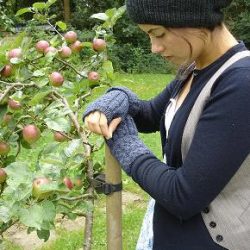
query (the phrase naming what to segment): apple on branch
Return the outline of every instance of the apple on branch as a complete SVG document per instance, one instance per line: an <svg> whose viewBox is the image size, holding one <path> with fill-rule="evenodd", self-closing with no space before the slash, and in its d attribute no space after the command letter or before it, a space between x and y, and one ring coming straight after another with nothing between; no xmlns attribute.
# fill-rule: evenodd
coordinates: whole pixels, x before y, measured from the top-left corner
<svg viewBox="0 0 250 250"><path fill-rule="evenodd" d="M7 53L7 55L8 59L15 58L21 58L22 56L22 49L20 48L16 48L11 50Z"/></svg>
<svg viewBox="0 0 250 250"><path fill-rule="evenodd" d="M49 197L50 196L52 192L49 190L44 190L45 187L51 183L51 182L48 178L44 177L38 177L33 181L32 190L32 196L38 199L39 200L45 199Z"/></svg>
<svg viewBox="0 0 250 250"><path fill-rule="evenodd" d="M8 155L9 151L10 151L10 147L6 142L2 141L0 141L0 156L4 156Z"/></svg>
<svg viewBox="0 0 250 250"><path fill-rule="evenodd" d="M9 114L4 114L2 122L3 125L8 125L12 118L13 117Z"/></svg>
<svg viewBox="0 0 250 250"><path fill-rule="evenodd" d="M23 139L30 144L35 143L40 137L41 133L39 129L36 125L32 124L28 125L26 125L23 129L22 131Z"/></svg>
<svg viewBox="0 0 250 250"><path fill-rule="evenodd" d="M106 47L106 43L105 40L101 39L94 39L93 42L92 46L95 51L99 52L104 51Z"/></svg>
<svg viewBox="0 0 250 250"><path fill-rule="evenodd" d="M82 42L81 42L78 40L76 41L70 45L71 50L76 53L81 51L83 49L83 45Z"/></svg>
<svg viewBox="0 0 250 250"><path fill-rule="evenodd" d="M83 182L81 177L79 176L76 177L74 182L76 187L81 188L83 186Z"/></svg>
<svg viewBox="0 0 250 250"><path fill-rule="evenodd" d="M65 58L67 58L71 56L72 52L71 48L67 46L64 46L62 47L58 50L60 57Z"/></svg>
<svg viewBox="0 0 250 250"><path fill-rule="evenodd" d="M96 82L99 81L100 77L99 73L94 71L92 71L88 73L88 80L92 82Z"/></svg>
<svg viewBox="0 0 250 250"><path fill-rule="evenodd" d="M65 135L65 134L59 131L55 131L54 134L54 140L58 142L63 142L67 140L68 139Z"/></svg>
<svg viewBox="0 0 250 250"><path fill-rule="evenodd" d="M60 87L63 83L64 81L64 77L60 74L62 73L57 72L53 72L49 77L50 82L52 86L56 87Z"/></svg>
<svg viewBox="0 0 250 250"><path fill-rule="evenodd" d="M72 188L73 190L74 185L70 178L69 177L65 177L63 180L63 182L67 188L71 190Z"/></svg>
<svg viewBox="0 0 250 250"><path fill-rule="evenodd" d="M76 32L72 31L69 31L64 34L64 39L65 37L66 42L70 43L74 43L77 39L77 35Z"/></svg>
<svg viewBox="0 0 250 250"><path fill-rule="evenodd" d="M57 49L55 47L51 46L47 47L44 51L45 55L46 54L50 53L48 52L55 53L57 52Z"/></svg>
<svg viewBox="0 0 250 250"><path fill-rule="evenodd" d="M44 40L41 40L37 42L35 46L37 51L41 53L45 53L45 50L50 47L50 46L49 42L48 42Z"/></svg>
<svg viewBox="0 0 250 250"><path fill-rule="evenodd" d="M8 107L12 110L17 110L21 109L22 106L20 102L12 99L9 99L8 102Z"/></svg>
<svg viewBox="0 0 250 250"><path fill-rule="evenodd" d="M1 72L1 76L5 77L9 77L12 73L12 66L8 64L6 65L5 65Z"/></svg>
<svg viewBox="0 0 250 250"><path fill-rule="evenodd" d="M5 182L5 181L7 177L7 175L4 169L5 168L0 168L0 184Z"/></svg>

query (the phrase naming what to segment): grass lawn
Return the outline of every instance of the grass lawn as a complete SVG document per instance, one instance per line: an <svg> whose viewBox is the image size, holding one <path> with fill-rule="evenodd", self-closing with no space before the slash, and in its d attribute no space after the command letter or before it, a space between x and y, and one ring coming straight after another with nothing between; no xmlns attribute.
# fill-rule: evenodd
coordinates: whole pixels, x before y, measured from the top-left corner
<svg viewBox="0 0 250 250"><path fill-rule="evenodd" d="M136 194L141 198L139 202L132 202L125 205L123 209L123 250L134 250L138 236L143 216L147 205L148 195L139 188L132 180L132 179L123 174L123 182L125 191ZM128 87L132 90L142 99L150 99L159 93L169 83L173 76L167 75L142 74L138 75L122 74L117 74L115 77L115 86L119 85ZM106 227L105 204L105 199L104 195L100 195L100 199L96 201L95 209L93 243L92 250L102 250L106 249ZM38 250L76 250L81 249L83 240L83 231L75 231L67 232L58 228L57 233L58 236L56 240L44 245L44 246ZM159 133L143 135L141 133L140 136L145 143L157 157L161 158L161 149ZM105 92L106 88L95 88L91 99L94 99ZM9 242L5 242L5 250L21 250L23 249ZM27 151L27 155L23 155L24 158L31 157L35 157L33 152ZM99 157L104 153L101 151Z"/></svg>

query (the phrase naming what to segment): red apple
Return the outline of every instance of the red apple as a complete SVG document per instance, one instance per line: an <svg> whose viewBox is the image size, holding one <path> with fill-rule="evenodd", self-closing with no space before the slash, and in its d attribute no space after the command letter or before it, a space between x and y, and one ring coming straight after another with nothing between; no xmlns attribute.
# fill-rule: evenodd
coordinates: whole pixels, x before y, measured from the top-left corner
<svg viewBox="0 0 250 250"><path fill-rule="evenodd" d="M65 177L63 180L63 182L67 188L72 189L73 189L73 185L74 187L73 183L69 177Z"/></svg>
<svg viewBox="0 0 250 250"><path fill-rule="evenodd" d="M92 82L96 82L99 81L100 77L98 73L99 72L92 71L88 73L88 80Z"/></svg>
<svg viewBox="0 0 250 250"><path fill-rule="evenodd" d="M30 144L35 143L40 137L41 133L39 129L36 125L30 124L31 125L26 125L23 129L22 131L23 139Z"/></svg>
<svg viewBox="0 0 250 250"><path fill-rule="evenodd" d="M51 182L48 178L44 177L38 177L33 181L32 190L32 196L38 199L38 200L42 200L43 199L48 198L51 193L51 191L47 190L43 190L43 188L47 185L51 183Z"/></svg>
<svg viewBox="0 0 250 250"><path fill-rule="evenodd" d="M37 51L41 53L44 53L47 48L51 46L50 45L47 41L43 40L41 40L37 42L35 46Z"/></svg>
<svg viewBox="0 0 250 250"><path fill-rule="evenodd" d="M72 53L71 48L68 47L68 46L63 46L59 51L58 50L60 57L65 58L66 58L70 57Z"/></svg>
<svg viewBox="0 0 250 250"><path fill-rule="evenodd" d="M4 169L2 168L0 168L0 183L6 182L5 181L7 177L7 175Z"/></svg>
<svg viewBox="0 0 250 250"><path fill-rule="evenodd" d="M76 41L77 40L77 36L76 32L72 31L67 31L69 32L65 33L64 37L65 39L68 43L72 43Z"/></svg>
<svg viewBox="0 0 250 250"><path fill-rule="evenodd" d="M93 43L92 45L94 50L98 52L100 52L104 50L105 50L106 46L106 44L105 40L101 39L95 39L94 38Z"/></svg>
<svg viewBox="0 0 250 250"><path fill-rule="evenodd" d="M63 142L67 140L68 139L62 132L56 131L54 133L54 140L58 142Z"/></svg>
<svg viewBox="0 0 250 250"><path fill-rule="evenodd" d="M64 80L63 76L58 72L53 72L49 77L49 79L51 83L52 86L57 87L61 86L63 84Z"/></svg>
<svg viewBox="0 0 250 250"><path fill-rule="evenodd" d="M78 40L76 41L70 45L71 50L74 52L80 52L83 48L83 44Z"/></svg>
<svg viewBox="0 0 250 250"><path fill-rule="evenodd" d="M45 55L46 54L50 52L53 53L57 52L57 49L55 47L51 46L50 46L48 47L44 50Z"/></svg>
<svg viewBox="0 0 250 250"><path fill-rule="evenodd" d="M6 154L7 156L10 150L10 147L6 142L0 141L0 155L5 156Z"/></svg>
<svg viewBox="0 0 250 250"><path fill-rule="evenodd" d="M11 121L12 117L10 114L4 114L2 122L3 125L6 125Z"/></svg>
<svg viewBox="0 0 250 250"><path fill-rule="evenodd" d="M16 48L11 50L7 53L7 55L8 59L15 58L21 58L22 54L22 49L20 48Z"/></svg>
<svg viewBox="0 0 250 250"><path fill-rule="evenodd" d="M14 110L18 110L21 109L22 106L20 102L18 101L12 100L14 99L9 99L8 101L8 105L10 109Z"/></svg>
<svg viewBox="0 0 250 250"><path fill-rule="evenodd" d="M75 182L74 180L75 186L79 188L83 186L83 182L81 178L82 177L76 177Z"/></svg>
<svg viewBox="0 0 250 250"><path fill-rule="evenodd" d="M12 74L12 66L10 65L4 65L6 66L2 69L1 73L1 76L8 77Z"/></svg>

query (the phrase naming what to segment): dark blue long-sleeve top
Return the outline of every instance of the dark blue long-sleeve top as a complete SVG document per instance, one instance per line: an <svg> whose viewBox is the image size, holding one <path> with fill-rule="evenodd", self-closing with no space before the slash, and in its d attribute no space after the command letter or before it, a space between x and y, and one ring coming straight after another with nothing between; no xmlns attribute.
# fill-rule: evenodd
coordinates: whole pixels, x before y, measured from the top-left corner
<svg viewBox="0 0 250 250"><path fill-rule="evenodd" d="M174 98L186 81L175 79L161 94L149 101L141 101L141 110L134 118L138 131L147 133L157 131L161 132L163 154L167 155L167 164L163 163L151 154L145 154L138 157L131 166L131 176L140 186L156 200L153 224L154 238L154 250L206 250L225 249L213 241L203 221L201 214L210 203L220 192L230 180L250 152L250 57L243 59L228 68L219 78L214 85L209 99L200 118L190 149L184 162L182 162L181 149L182 136L186 120L197 97L203 87L224 62L237 52L247 50L242 42L232 48L209 66L201 70L196 70L191 89L183 103L176 113L169 130L169 136L167 140L164 124L164 114L170 98Z"/></svg>

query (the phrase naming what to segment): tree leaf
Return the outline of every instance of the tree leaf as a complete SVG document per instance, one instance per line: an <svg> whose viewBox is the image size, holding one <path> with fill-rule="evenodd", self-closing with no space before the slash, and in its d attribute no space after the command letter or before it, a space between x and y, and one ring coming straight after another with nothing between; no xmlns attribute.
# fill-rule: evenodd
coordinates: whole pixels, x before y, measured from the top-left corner
<svg viewBox="0 0 250 250"><path fill-rule="evenodd" d="M81 139L77 139L70 141L68 146L64 149L64 152L67 157L72 157L76 152L77 154L78 149L81 148L82 148L82 143Z"/></svg>
<svg viewBox="0 0 250 250"><path fill-rule="evenodd" d="M58 0L48 0L46 3L47 8L48 8L56 2Z"/></svg>
<svg viewBox="0 0 250 250"><path fill-rule="evenodd" d="M50 236L50 231L48 230L37 230L37 235L39 239L43 239L45 243L49 238Z"/></svg>
<svg viewBox="0 0 250 250"><path fill-rule="evenodd" d="M7 223L11 218L10 210L9 207L5 206L1 201L0 203L0 222L3 221L1 222Z"/></svg>
<svg viewBox="0 0 250 250"><path fill-rule="evenodd" d="M98 19L104 21L108 20L109 17L104 13L96 13L98 14L94 14L89 17L92 18Z"/></svg>
<svg viewBox="0 0 250 250"><path fill-rule="evenodd" d="M33 72L33 76L37 77L42 76L46 75L44 74L46 73L42 70L36 70Z"/></svg>
<svg viewBox="0 0 250 250"><path fill-rule="evenodd" d="M57 21L59 22L56 22L56 25L63 31L65 31L67 28L67 24L61 21Z"/></svg>
<svg viewBox="0 0 250 250"><path fill-rule="evenodd" d="M46 3L42 2L37 2L33 4L32 7L38 10L42 10L47 8Z"/></svg>
<svg viewBox="0 0 250 250"><path fill-rule="evenodd" d="M113 75L114 71L113 66L111 61L108 60L104 62L102 66L102 68L106 74L109 79L113 79Z"/></svg>
<svg viewBox="0 0 250 250"><path fill-rule="evenodd" d="M29 102L29 105L33 106L42 102L42 100L52 91L48 90L46 91L37 93Z"/></svg>
<svg viewBox="0 0 250 250"><path fill-rule="evenodd" d="M19 16L29 12L32 12L31 8L21 8L23 9L19 9L16 14L16 16Z"/></svg>
<svg viewBox="0 0 250 250"><path fill-rule="evenodd" d="M23 61L19 58L15 57L13 58L11 58L10 61L12 64L18 64Z"/></svg>
<svg viewBox="0 0 250 250"><path fill-rule="evenodd" d="M44 120L49 129L56 130L54 131L68 132L66 133L70 132L71 127L71 123L70 123L69 119L68 119L65 117L54 117L56 118L51 119L53 118L45 118L45 120Z"/></svg>
<svg viewBox="0 0 250 250"><path fill-rule="evenodd" d="M43 209L40 205L36 204L33 205L33 206L27 209L20 209L19 214L21 223L22 223L28 227L33 227L39 230L42 228L43 218Z"/></svg>
<svg viewBox="0 0 250 250"><path fill-rule="evenodd" d="M44 200L41 204L43 208L43 217L44 221L48 221L53 224L56 214L56 209L54 205L51 201L47 200Z"/></svg>

